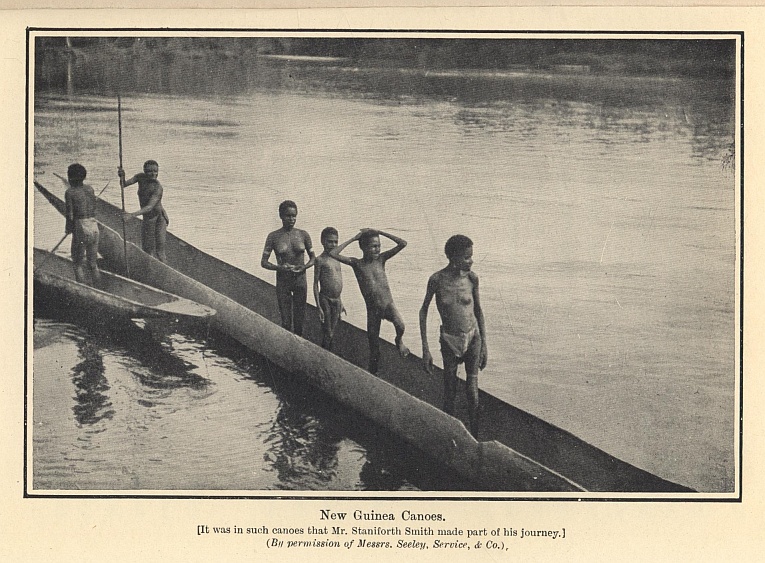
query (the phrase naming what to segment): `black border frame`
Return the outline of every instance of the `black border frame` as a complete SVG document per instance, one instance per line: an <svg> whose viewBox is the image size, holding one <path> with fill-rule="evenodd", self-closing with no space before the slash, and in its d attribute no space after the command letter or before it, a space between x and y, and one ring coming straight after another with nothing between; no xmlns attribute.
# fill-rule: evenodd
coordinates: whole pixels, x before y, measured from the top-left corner
<svg viewBox="0 0 765 563"><path fill-rule="evenodd" d="M24 315L23 488L23 499L109 499L240 500L358 501L446 501L597 502L743 503L744 389L744 221L745 217L744 194L744 98L745 58L744 31L676 31L534 30L377 29L373 28L355 29L333 29L317 28L301 29L279 28L102 28L38 27L26 27L25 140L25 184ZM28 396L29 278L29 233L30 229L29 202L32 192L29 188L29 157L31 40L32 34L40 32L104 32L130 32L136 35L144 34L194 32L219 33L288 33L298 35L310 33L333 33L352 35L368 33L394 33L503 35L512 34L529 36L543 34L570 35L582 35L659 36L725 36L738 36L740 43L740 76L739 87L740 149L733 152L737 159L735 168L739 171L739 237L740 243L739 266L739 375L739 407L738 496L729 498L695 498L691 496L669 498L644 496L636 497L596 497L576 496L554 497L546 496L520 497L498 493L490 497L466 494L458 496L400 496L381 494L376 496L338 495L303 496L299 495L266 495L194 494L189 495L157 494L56 494L28 492ZM711 493L687 493L687 495L702 495Z"/></svg>

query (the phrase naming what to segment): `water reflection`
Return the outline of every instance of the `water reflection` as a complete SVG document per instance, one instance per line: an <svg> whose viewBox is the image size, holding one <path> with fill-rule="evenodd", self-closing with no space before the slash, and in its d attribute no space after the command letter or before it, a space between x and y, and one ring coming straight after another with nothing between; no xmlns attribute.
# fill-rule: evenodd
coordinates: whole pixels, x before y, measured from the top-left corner
<svg viewBox="0 0 765 563"><path fill-rule="evenodd" d="M719 158L719 153L734 137L735 83L732 78L668 78L588 74L560 74L535 71L460 70L438 71L410 68L357 67L347 61L339 64L324 64L278 60L255 56L229 57L220 52L197 53L193 56L157 55L156 64L138 64L126 53L111 52L98 57L78 57L74 62L72 77L77 92L104 95L115 91L186 96L236 97L259 91L287 91L367 99L383 104L421 104L444 100L464 108L456 117L467 126L518 132L526 137L535 130L535 120L528 117L553 114L561 127L585 124L597 129L612 131L622 129L635 142L670 127L677 133L691 135L694 146L694 155L700 158ZM236 122L212 119L179 123L206 137L228 138L237 136ZM75 103L68 108L71 114L116 111L109 105ZM73 137L60 149L65 152L79 140ZM76 138L77 128L72 126L72 135ZM34 102L40 110L39 95Z"/></svg>
<svg viewBox="0 0 765 563"><path fill-rule="evenodd" d="M99 345L86 337L78 339L77 346L82 361L72 368L72 379L75 386L75 398L76 403L72 408L76 420L80 426L92 425L104 419L111 419L115 413L107 393L110 387L104 373L104 364L102 354Z"/></svg>
<svg viewBox="0 0 765 563"><path fill-rule="evenodd" d="M144 387L157 390L169 390L185 388L196 390L203 390L213 383L208 379L194 372L198 366L174 353L176 347L182 348L190 346L201 349L202 345L177 332L175 320L149 319L138 322L138 326L131 323L127 332L122 332L121 336L132 359L138 360L144 369L131 371Z"/></svg>
<svg viewBox="0 0 765 563"><path fill-rule="evenodd" d="M279 488L288 489L328 489L327 484L331 483L336 477L339 464L338 456L339 446L342 436L312 416L304 412L303 408L292 404L288 401L282 401L281 405L270 429L266 441L268 447L263 459L272 466L279 476Z"/></svg>

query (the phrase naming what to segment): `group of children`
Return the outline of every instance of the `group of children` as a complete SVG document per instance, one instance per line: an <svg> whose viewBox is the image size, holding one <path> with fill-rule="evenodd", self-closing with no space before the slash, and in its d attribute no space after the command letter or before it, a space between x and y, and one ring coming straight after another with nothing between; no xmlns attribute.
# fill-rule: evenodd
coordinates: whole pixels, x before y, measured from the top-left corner
<svg viewBox="0 0 765 563"><path fill-rule="evenodd" d="M403 341L405 323L394 303L385 271L386 262L406 247L406 241L392 234L371 229L363 229L352 238L340 244L337 229L328 226L321 232L322 254L315 257L309 233L295 227L298 212L296 203L287 199L278 208L283 227L268 234L261 260L262 267L276 272L276 292L283 328L302 336L307 291L306 270L314 266L313 290L322 328L322 347L331 349L336 327L344 310L341 299L343 285L341 263L352 267L366 305L369 352L368 370L375 375L379 368L380 351L379 336L382 319L390 321L396 330L395 342L401 357L410 354ZM429 373L433 373L433 361L427 338L427 317L430 304L434 296L441 319L440 342L444 368L444 411L453 415L458 381L457 372L459 364L465 363L468 405L471 433L478 435L478 372L486 366L488 358L483 311L480 302L478 277L472 270L473 242L465 235L454 235L447 240L444 251L450 264L429 277L425 297L419 313L423 367ZM345 256L341 253L357 240L363 255L359 258ZM382 252L380 237L386 237L396 244L392 249ZM276 265L269 260L272 253L276 255Z"/></svg>
<svg viewBox="0 0 765 563"><path fill-rule="evenodd" d="M368 370L374 374L378 373L380 356L379 334L382 320L392 322L396 332L395 342L401 356L405 357L410 353L403 341L405 323L394 303L385 270L386 262L406 247L406 241L392 234L366 228L340 245L336 228L328 227L321 232L322 254L315 257L309 233L295 227L298 211L295 202L288 200L280 203L279 212L283 227L268 234L261 260L261 266L276 273L276 291L282 326L298 335L302 335L307 294L306 269L314 267L313 290L322 326L322 347L331 349L336 327L344 310L341 299L343 284L341 263L352 267L366 305L369 352ZM478 372L486 366L488 357L483 313L480 302L478 277L472 270L473 242L465 235L454 235L446 242L445 251L449 265L430 276L419 316L423 367L429 373L433 373L433 361L427 338L427 315L433 296L441 318L440 343L444 369L444 410L453 415L458 380L456 375L459 364L465 363L468 405L471 430L476 436L478 428ZM87 282L86 267L90 272L91 283L97 283L99 276L97 261L99 233L95 218L96 197L92 188L84 184L86 169L78 163L68 168L68 188L66 194L66 233L73 233L72 254L77 280ZM121 167L118 172L122 188L138 182L139 211L124 214L128 217L142 215L142 249L164 262L166 231L169 219L162 205L163 189L157 178L159 165L151 159L145 163L142 172L127 180ZM340 253L357 240L363 254L361 258L349 257ZM385 237L396 243L392 249L382 252L380 237ZM269 260L273 252L276 258L275 264Z"/></svg>
<svg viewBox="0 0 765 563"><path fill-rule="evenodd" d="M66 220L65 233L73 235L71 253L77 281L94 285L98 284L100 277L97 261L99 241L99 231L95 218L96 196L92 187L84 183L87 173L86 168L77 162L68 167L66 183L67 189L65 194L66 212ZM142 249L165 263L166 259L165 247L166 231L169 219L162 205L163 189L158 180L159 167L156 161L150 159L144 163L143 171L126 180L123 168L118 168L118 174L122 188L137 183L140 210L130 213L125 212L125 217L133 217L143 214L142 231Z"/></svg>

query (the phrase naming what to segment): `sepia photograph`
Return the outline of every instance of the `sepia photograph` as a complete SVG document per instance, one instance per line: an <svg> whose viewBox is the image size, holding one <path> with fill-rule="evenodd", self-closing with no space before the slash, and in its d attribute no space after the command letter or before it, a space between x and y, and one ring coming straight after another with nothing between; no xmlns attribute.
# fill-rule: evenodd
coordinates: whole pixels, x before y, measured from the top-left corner
<svg viewBox="0 0 765 563"><path fill-rule="evenodd" d="M730 32L432 32L217 29L65 29L27 28L27 327L25 496L182 496L275 498L294 496L497 499L741 499L741 458L743 34Z"/></svg>

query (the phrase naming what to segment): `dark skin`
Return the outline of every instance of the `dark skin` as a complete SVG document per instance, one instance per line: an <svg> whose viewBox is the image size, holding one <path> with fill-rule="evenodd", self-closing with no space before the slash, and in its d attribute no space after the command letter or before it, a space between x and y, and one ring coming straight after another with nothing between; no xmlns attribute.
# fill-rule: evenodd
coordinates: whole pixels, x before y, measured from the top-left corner
<svg viewBox="0 0 765 563"><path fill-rule="evenodd" d="M385 271L386 262L406 247L406 241L394 235L379 231L377 235L370 236L362 249L363 255L361 259L344 256L340 254L351 242L359 241L363 235L369 233L372 229L362 229L359 233L330 252L331 257L353 268L367 307L367 329L370 353L369 360L369 372L377 373L379 366L379 336L382 319L390 321L396 330L396 344L402 357L408 356L409 351L402 341L405 328L403 319L394 303ZM384 236L396 243L395 247L384 252L380 252L380 236Z"/></svg>
<svg viewBox="0 0 765 563"><path fill-rule="evenodd" d="M126 218L144 215L144 222L142 226L142 246L144 251L153 255L161 261L166 263L166 234L167 224L166 217L163 212L162 203L163 189L158 180L159 167L155 164L146 164L143 174L138 174L126 180L123 168L118 168L118 174L122 188L138 183L149 183L151 188L151 195L146 203L137 211L124 214ZM155 214L155 210L159 210L159 217L149 217ZM152 248L151 242L153 238L154 244Z"/></svg>
<svg viewBox="0 0 765 563"><path fill-rule="evenodd" d="M295 228L297 209L289 206L280 217L282 221L282 228L268 234L260 265L265 269L277 272L276 289L283 327L298 335L302 335L307 289L305 271L314 265L315 259L310 237L306 231ZM276 265L269 260L272 251L276 256ZM305 253L310 259L305 263Z"/></svg>
<svg viewBox="0 0 765 563"><path fill-rule="evenodd" d="M423 369L431 375L433 371L433 360L429 347L427 336L427 318L429 306L434 296L441 319L443 330L449 334L466 334L477 325L481 339L481 344L479 356L465 361L468 407L471 431L476 437L478 430L478 372L486 367L488 358L484 317L480 301L478 276L471 271L473 250L472 246L451 257L449 265L432 275L428 282L426 293L419 315L420 328L422 343L422 355ZM453 415L458 381L457 374L459 363L452 353L442 351L444 370L444 411Z"/></svg>
<svg viewBox="0 0 765 563"><path fill-rule="evenodd" d="M65 194L66 210L65 234L74 234L72 239L71 252L75 273L76 280L82 283L99 284L101 277L97 261L98 243L85 243L80 239L76 230L77 219L85 217L94 217L95 211L96 196L92 187L83 183L83 179L73 178L68 181L61 177L61 179L68 188Z"/></svg>
<svg viewBox="0 0 765 563"><path fill-rule="evenodd" d="M313 289L315 301L318 309L319 319L322 324L322 346L327 349L331 348L336 326L344 309L339 301L336 304L333 300L339 300L343 285L341 264L330 256L330 252L338 246L338 236L334 234L328 234L322 241L324 252L316 258L314 266L314 280Z"/></svg>

